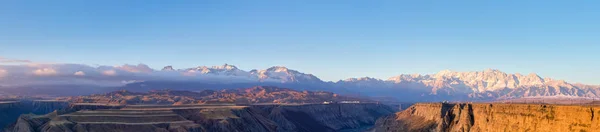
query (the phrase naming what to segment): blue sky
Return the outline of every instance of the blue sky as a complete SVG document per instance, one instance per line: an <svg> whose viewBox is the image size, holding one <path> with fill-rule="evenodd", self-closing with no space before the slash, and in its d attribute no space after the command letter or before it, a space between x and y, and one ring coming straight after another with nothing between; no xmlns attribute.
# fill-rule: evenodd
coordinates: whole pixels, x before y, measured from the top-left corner
<svg viewBox="0 0 600 132"><path fill-rule="evenodd" d="M545 77L592 84L600 84L599 58L600 12L598 1L528 0L482 1L478 0L451 1L405 0L380 1L342 0L273 1L267 0L250 1L216 0L198 1L128 0L109 0L95 1L65 0L60 1L8 0L0 2L0 57L49 62L113 65L144 63L158 69L170 64L177 68L194 67L200 65L220 65L227 63L236 65L242 69L249 70L253 68L262 69L275 65L283 65L300 71L314 74L325 80L337 80L346 78L367 76L385 79L399 74L422 73L433 73L446 69L461 71L476 71L492 68L511 73L517 72L527 74L533 72Z"/></svg>

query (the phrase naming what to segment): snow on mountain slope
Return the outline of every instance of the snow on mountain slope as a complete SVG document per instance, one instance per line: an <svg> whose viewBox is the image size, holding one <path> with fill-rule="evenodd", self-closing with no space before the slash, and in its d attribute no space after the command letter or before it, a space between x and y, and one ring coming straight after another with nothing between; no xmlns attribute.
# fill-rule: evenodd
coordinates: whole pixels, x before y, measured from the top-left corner
<svg viewBox="0 0 600 132"><path fill-rule="evenodd" d="M251 72L252 75L257 75L261 82L272 82L291 83L319 83L324 82L312 74L307 74L299 72L295 70L288 69L287 67L279 66L274 66L265 70L255 71Z"/></svg>
<svg viewBox="0 0 600 132"><path fill-rule="evenodd" d="M498 70L492 69L488 69L483 71L469 72L460 72L444 70L432 75L404 74L387 79L389 80L365 79L360 79L352 78L337 82L337 84L347 87L363 87L367 86L391 89L405 89L410 88L423 90L429 92L423 94L434 95L451 95L449 96L465 95L471 98L514 98L534 96L564 96L595 97L600 97L600 87L596 86L579 84L571 84L561 80L556 80L548 78L544 78L532 73L527 75L523 75L518 73L514 74L508 74Z"/></svg>
<svg viewBox="0 0 600 132"><path fill-rule="evenodd" d="M336 82L336 84L341 86L342 87L351 87L370 88L387 88L391 86L389 82L388 84L387 82L380 79L373 78L369 77L362 77L360 78L351 78L343 80Z"/></svg>
<svg viewBox="0 0 600 132"><path fill-rule="evenodd" d="M247 77L251 77L251 75L250 73L239 69L235 66L234 65L224 64L225 65L208 67L206 66L201 66L194 68L189 68L185 70L184 69L184 74L191 74L189 75L198 74L208 74L226 76L232 76Z"/></svg>
<svg viewBox="0 0 600 132"><path fill-rule="evenodd" d="M217 66L199 66L194 68L176 69L169 65L160 70L154 70L143 64L133 65L91 67L86 65L72 64L40 64L38 65L0 65L0 85L4 86L43 85L69 84L78 85L93 85L102 84L108 86L115 86L124 85L130 82L157 81L178 81L200 83L210 83L212 87L217 87L221 84L229 84L234 87L236 83L242 83L246 85L283 85L298 89L311 88L322 88L326 90L337 92L342 91L356 91L364 94L373 95L428 97L442 99L455 97L476 98L514 98L534 96L555 96L559 95L585 97L600 97L600 86L577 84L572 84L564 81L541 77L534 73L523 75L518 73L510 74L494 69L470 72L461 72L446 70L433 74L426 75L416 74L403 74L384 80L369 77L351 78L334 82L325 82L313 75L304 73L281 66L275 66L262 70L244 71L233 65L226 64Z"/></svg>
<svg viewBox="0 0 600 132"><path fill-rule="evenodd" d="M182 74L191 76L198 75L206 75L231 76L247 78L261 82L267 82L290 83L319 83L324 82L312 74L307 74L303 73L281 66L274 66L264 70L257 70L245 71L240 69L233 65L225 64L224 65L218 66L206 67L208 66L201 66L194 68L190 68L182 70ZM173 71L171 66L169 71ZM162 71L167 71L166 69Z"/></svg>
<svg viewBox="0 0 600 132"><path fill-rule="evenodd" d="M513 89L522 87L539 86L543 86L547 85L552 86L573 88L574 86L561 80L554 80L548 78L544 79L533 73L526 76L519 74L509 74L493 69L488 69L483 71L469 72L457 72L448 70L444 70L432 75L408 74L403 74L398 76L392 77L387 80L380 80L372 78L352 78L337 82L340 83L370 83L379 84L383 83L394 84L401 84L416 83L433 88L455 88L464 87L475 92L493 91L508 88Z"/></svg>

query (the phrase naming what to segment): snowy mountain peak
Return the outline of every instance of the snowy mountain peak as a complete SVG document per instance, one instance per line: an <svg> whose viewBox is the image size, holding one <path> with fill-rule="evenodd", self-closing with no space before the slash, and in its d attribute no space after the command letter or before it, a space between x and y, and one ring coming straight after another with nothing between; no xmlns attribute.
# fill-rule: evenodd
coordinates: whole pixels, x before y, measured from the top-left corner
<svg viewBox="0 0 600 132"><path fill-rule="evenodd" d="M409 82L413 82L425 79L427 79L431 76L430 75L412 74L401 74L401 75L389 78L387 81L394 82L394 83ZM451 74L453 72L448 70L449 71L443 71L440 73L436 74L436 75L440 74L439 75Z"/></svg>
<svg viewBox="0 0 600 132"><path fill-rule="evenodd" d="M213 71L230 71L239 70L236 66L227 64L223 64L225 65L215 66L208 67L206 66L201 66L194 68L196 71L201 71L205 73L209 73Z"/></svg>
<svg viewBox="0 0 600 132"><path fill-rule="evenodd" d="M209 67L203 66L186 70L186 75L205 74L225 76L245 77L251 80L254 80L262 82L275 82L288 83L292 82L296 83L301 82L308 82L312 83L319 82L323 82L315 76L310 74L301 73L295 70L289 69L287 67L279 66L274 66L264 70L258 70L254 69L250 71L239 70L236 66L227 64L219 66L215 66Z"/></svg>
<svg viewBox="0 0 600 132"><path fill-rule="evenodd" d="M269 68L268 67L267 71L280 72L288 72L288 70L291 70L286 67L282 66L274 66Z"/></svg>
<svg viewBox="0 0 600 132"><path fill-rule="evenodd" d="M247 77L251 76L250 73L239 69L235 66L234 65L224 64L225 65L217 66L213 66L209 67L205 66L200 66L195 68L191 68L187 69L185 74L189 75L190 74L207 74L225 76L236 76Z"/></svg>
<svg viewBox="0 0 600 132"><path fill-rule="evenodd" d="M287 67L279 66L274 66L264 70L256 71L250 73L257 75L261 82L262 81L266 81L287 82L310 82L308 83L322 82L322 80L311 74L307 74L299 72L295 70L289 69Z"/></svg>
<svg viewBox="0 0 600 132"><path fill-rule="evenodd" d="M199 66L195 68L193 68L193 69L200 71L204 69L208 69L210 67L204 66ZM191 67L190 69L192 69Z"/></svg>
<svg viewBox="0 0 600 132"><path fill-rule="evenodd" d="M349 82L364 81L381 81L383 80L379 79L368 77L363 77L359 78L349 78L344 80L344 81Z"/></svg>
<svg viewBox="0 0 600 132"><path fill-rule="evenodd" d="M212 66L213 69L217 69L230 70L234 70L238 69L236 66L227 64L225 64L221 66Z"/></svg>
<svg viewBox="0 0 600 132"><path fill-rule="evenodd" d="M534 78L538 78L542 79L538 74L534 73L531 73L526 76L528 77Z"/></svg>
<svg viewBox="0 0 600 132"><path fill-rule="evenodd" d="M166 66L161 70L164 71L175 71L175 69L171 66Z"/></svg>
<svg viewBox="0 0 600 132"><path fill-rule="evenodd" d="M403 74L398 76L392 77L385 81L390 85L403 85L412 86L417 84L433 88L432 90L445 89L450 89L453 91L472 92L470 91L478 92L493 91L506 88L511 89L515 89L527 87L534 87L547 86L571 88L574 86L566 82L558 80L554 80L549 78L542 78L536 74L529 74L525 76L517 73L513 74L509 74L496 69L487 69L482 71L468 72L459 72L448 70L444 70L432 75L408 74ZM370 82L373 84L382 83L366 79L360 79L352 78L339 82L359 82L366 83Z"/></svg>

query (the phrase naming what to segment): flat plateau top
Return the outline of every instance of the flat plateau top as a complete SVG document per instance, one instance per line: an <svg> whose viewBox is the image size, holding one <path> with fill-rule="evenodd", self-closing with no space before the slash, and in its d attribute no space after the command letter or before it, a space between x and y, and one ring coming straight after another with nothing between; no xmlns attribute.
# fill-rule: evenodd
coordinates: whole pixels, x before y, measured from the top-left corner
<svg viewBox="0 0 600 132"><path fill-rule="evenodd" d="M0 101L0 104L7 104L16 103L19 101Z"/></svg>

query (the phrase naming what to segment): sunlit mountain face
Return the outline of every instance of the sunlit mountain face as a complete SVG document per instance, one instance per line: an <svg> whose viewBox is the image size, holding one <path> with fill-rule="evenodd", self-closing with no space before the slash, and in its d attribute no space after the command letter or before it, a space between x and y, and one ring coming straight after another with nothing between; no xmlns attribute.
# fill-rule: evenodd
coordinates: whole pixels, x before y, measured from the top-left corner
<svg viewBox="0 0 600 132"><path fill-rule="evenodd" d="M75 95L109 91L117 89L126 89L134 91L144 91L166 89L175 89L195 91L210 89L214 90L265 85L279 86L302 90L311 90L330 91L345 94L352 94L362 96L377 96L394 97L402 100L425 101L452 100L485 100L508 99L526 97L543 97L550 96L573 97L596 98L600 96L600 87L592 85L574 84L559 80L541 77L533 73L525 75L517 73L513 74L507 73L494 69L487 69L482 71L462 72L444 70L434 74L423 75L419 74L403 74L389 78L385 80L367 77L346 79L335 82L329 82L321 80L317 76L295 70L282 66L274 66L266 69L245 71L233 65L227 64L216 66L202 66L178 69L168 65L161 70L155 70L144 64L113 66L99 66L95 67L77 64L37 64L35 65L0 65L0 84L2 88L2 94L20 94ZM66 92L56 92L61 89Z"/></svg>

